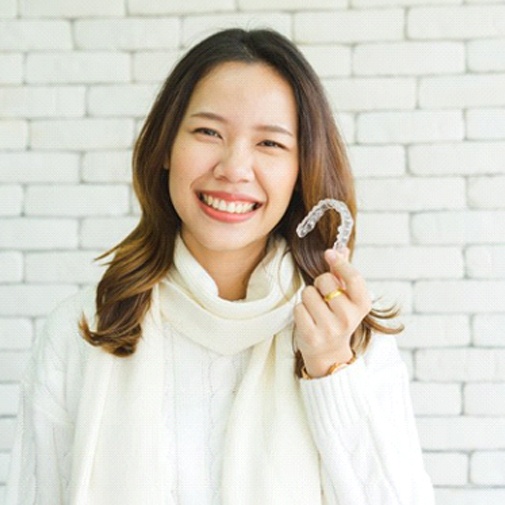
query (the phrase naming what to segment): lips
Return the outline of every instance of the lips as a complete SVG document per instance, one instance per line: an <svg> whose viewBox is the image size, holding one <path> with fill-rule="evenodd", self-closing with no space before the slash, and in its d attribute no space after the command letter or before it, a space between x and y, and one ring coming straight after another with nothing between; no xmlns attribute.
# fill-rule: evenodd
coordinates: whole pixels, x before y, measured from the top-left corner
<svg viewBox="0 0 505 505"><path fill-rule="evenodd" d="M236 198L231 195L220 195L200 192L198 195L199 200L207 206L220 212L231 214L247 214L257 209L261 204L258 202L237 198ZM226 196L224 198L220 196Z"/></svg>

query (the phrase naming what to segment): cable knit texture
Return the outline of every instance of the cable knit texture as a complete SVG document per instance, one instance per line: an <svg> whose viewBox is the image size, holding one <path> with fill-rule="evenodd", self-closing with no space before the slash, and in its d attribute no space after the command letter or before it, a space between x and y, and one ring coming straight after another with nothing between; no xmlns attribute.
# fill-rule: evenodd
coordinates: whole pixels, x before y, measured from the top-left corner
<svg viewBox="0 0 505 505"><path fill-rule="evenodd" d="M367 353L353 364L331 376L310 381L296 379L292 374L293 358L290 319L283 311L286 299L298 298L299 288L292 278L279 287L277 271L286 268L284 245L276 242L271 253L253 274L246 301L228 302L217 297L216 287L179 241L176 267L159 287L160 319L146 322L139 354L129 361L116 359L87 344L76 332L76 322L83 309L92 321L93 290L88 290L64 302L48 319L44 331L38 337L22 383L19 417L7 488L7 505L96 505L118 503L125 505L193 505L256 505L262 503L273 505L433 505L433 489L424 470L408 390L408 378L393 337L375 335ZM264 318L253 332L245 321L252 317ZM316 483L316 497L309 502L303 493ZM231 323L220 326L214 318L221 313ZM153 335L159 335L161 347L157 349ZM190 309L193 318L182 317ZM154 476L144 473L152 467ZM265 317L264 299L269 307ZM265 335L271 329L277 336ZM290 474L283 474L284 463ZM297 474L296 464L304 471ZM124 482L125 474L133 483Z"/></svg>

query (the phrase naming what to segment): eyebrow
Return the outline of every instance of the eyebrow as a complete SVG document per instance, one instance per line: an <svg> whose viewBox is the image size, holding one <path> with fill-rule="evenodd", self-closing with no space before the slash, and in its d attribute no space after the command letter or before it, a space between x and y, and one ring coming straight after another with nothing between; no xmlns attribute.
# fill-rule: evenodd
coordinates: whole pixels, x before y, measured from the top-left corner
<svg viewBox="0 0 505 505"><path fill-rule="evenodd" d="M293 137L294 135L287 129L279 125L269 124L256 125L255 130L261 131L265 131L284 134ZM210 112L203 111L192 114L190 117L199 117L216 121L226 124L229 122L225 118L217 114Z"/></svg>

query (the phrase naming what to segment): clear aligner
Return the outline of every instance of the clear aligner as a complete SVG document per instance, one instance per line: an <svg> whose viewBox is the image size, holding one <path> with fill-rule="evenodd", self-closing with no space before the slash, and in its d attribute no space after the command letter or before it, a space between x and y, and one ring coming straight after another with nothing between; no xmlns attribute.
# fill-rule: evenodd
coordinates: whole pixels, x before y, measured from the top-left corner
<svg viewBox="0 0 505 505"><path fill-rule="evenodd" d="M351 214L345 203L339 200L327 198L319 201L299 224L296 229L297 235L301 238L305 237L308 233L314 229L317 223L327 210L334 209L340 214L341 219L341 223L337 230L337 234L336 239L333 245L333 249L336 249L346 247L349 240L354 222Z"/></svg>

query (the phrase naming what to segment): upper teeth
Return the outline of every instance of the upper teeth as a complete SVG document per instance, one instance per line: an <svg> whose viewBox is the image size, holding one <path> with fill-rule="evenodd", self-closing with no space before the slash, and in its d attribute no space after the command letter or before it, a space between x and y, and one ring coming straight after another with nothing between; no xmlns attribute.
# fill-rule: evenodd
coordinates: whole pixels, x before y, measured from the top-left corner
<svg viewBox="0 0 505 505"><path fill-rule="evenodd" d="M255 205L254 203L246 202L230 202L210 196L211 195L202 194L202 199L205 203L213 208L224 212L241 214L242 213L246 213L252 211Z"/></svg>

